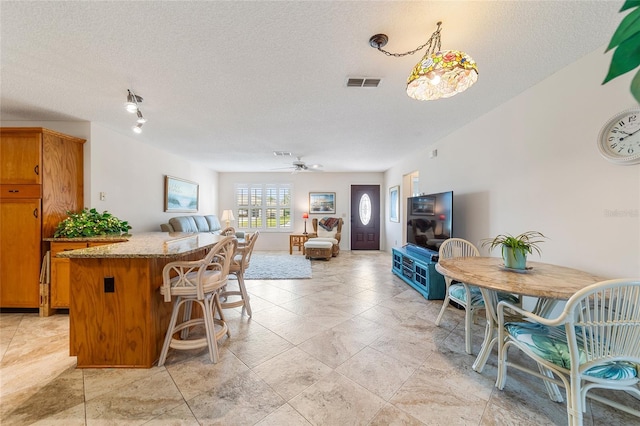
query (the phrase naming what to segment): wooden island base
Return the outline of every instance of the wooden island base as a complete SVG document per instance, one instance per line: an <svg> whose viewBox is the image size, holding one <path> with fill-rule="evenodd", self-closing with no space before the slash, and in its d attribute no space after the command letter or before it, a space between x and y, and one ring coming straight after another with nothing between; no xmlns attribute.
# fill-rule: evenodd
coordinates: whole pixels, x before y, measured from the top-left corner
<svg viewBox="0 0 640 426"><path fill-rule="evenodd" d="M123 243L66 252L63 256L71 258L70 281L71 294L70 307L70 354L77 356L77 366L81 368L100 367L127 367L150 368L156 363L160 353L172 310L172 303L165 303L158 290L162 283L162 271L165 264L175 260L195 260L203 258L208 249L223 237L208 234L204 237L198 236L191 240L183 240L167 248L167 242L160 243L159 248L140 255L137 244L141 241L133 239ZM157 243L158 235L168 237L168 233L153 233L152 243Z"/></svg>

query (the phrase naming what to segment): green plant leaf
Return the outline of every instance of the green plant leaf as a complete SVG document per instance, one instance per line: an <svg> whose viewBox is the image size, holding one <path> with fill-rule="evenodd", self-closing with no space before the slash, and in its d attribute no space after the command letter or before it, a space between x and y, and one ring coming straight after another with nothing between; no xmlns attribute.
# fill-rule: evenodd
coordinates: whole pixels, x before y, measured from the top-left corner
<svg viewBox="0 0 640 426"><path fill-rule="evenodd" d="M640 6L640 0L627 0L623 5L619 12L621 12L623 11L631 8Z"/></svg>
<svg viewBox="0 0 640 426"><path fill-rule="evenodd" d="M640 32L640 7L627 15L622 21L615 32L606 50L606 52L617 46L637 33Z"/></svg>
<svg viewBox="0 0 640 426"><path fill-rule="evenodd" d="M613 79L635 68L640 65L640 32L621 43L616 49L613 55L608 74L602 84L604 84Z"/></svg>
<svg viewBox="0 0 640 426"><path fill-rule="evenodd" d="M640 102L640 69L636 74L631 83L631 92L634 97L639 104Z"/></svg>

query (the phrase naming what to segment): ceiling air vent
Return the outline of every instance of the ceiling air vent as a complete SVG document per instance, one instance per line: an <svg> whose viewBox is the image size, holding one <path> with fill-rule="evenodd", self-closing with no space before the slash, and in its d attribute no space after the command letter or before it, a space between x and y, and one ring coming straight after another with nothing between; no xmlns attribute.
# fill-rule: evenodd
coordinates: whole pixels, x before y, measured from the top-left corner
<svg viewBox="0 0 640 426"><path fill-rule="evenodd" d="M376 87L380 84L381 80L380 78L348 78L347 83L347 87L353 87L372 88Z"/></svg>

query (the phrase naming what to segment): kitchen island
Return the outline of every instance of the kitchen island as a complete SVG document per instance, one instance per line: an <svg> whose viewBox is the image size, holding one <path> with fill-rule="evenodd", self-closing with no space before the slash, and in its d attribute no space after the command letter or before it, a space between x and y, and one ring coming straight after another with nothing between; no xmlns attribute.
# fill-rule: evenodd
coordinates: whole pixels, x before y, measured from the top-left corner
<svg viewBox="0 0 640 426"><path fill-rule="evenodd" d="M203 258L208 250L225 237L206 233L178 233L150 232L128 236L128 241L58 253L58 257L70 259L70 354L77 356L77 366L82 368L93 367L129 367L150 368L159 357L172 309L172 303L165 303L158 290L162 283L162 272L164 265L175 260L195 260Z"/></svg>

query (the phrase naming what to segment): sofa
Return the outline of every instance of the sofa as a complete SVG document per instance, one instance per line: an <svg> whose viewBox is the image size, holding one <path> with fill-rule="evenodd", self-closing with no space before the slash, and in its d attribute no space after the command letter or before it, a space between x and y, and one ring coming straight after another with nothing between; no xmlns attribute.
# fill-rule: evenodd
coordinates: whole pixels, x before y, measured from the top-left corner
<svg viewBox="0 0 640 426"><path fill-rule="evenodd" d="M179 216L169 219L168 223L161 224L160 227L163 232L188 232L193 233L204 232L216 234L220 234L223 229L216 215L191 215L187 216ZM237 231L235 235L240 239L244 239L244 232Z"/></svg>

